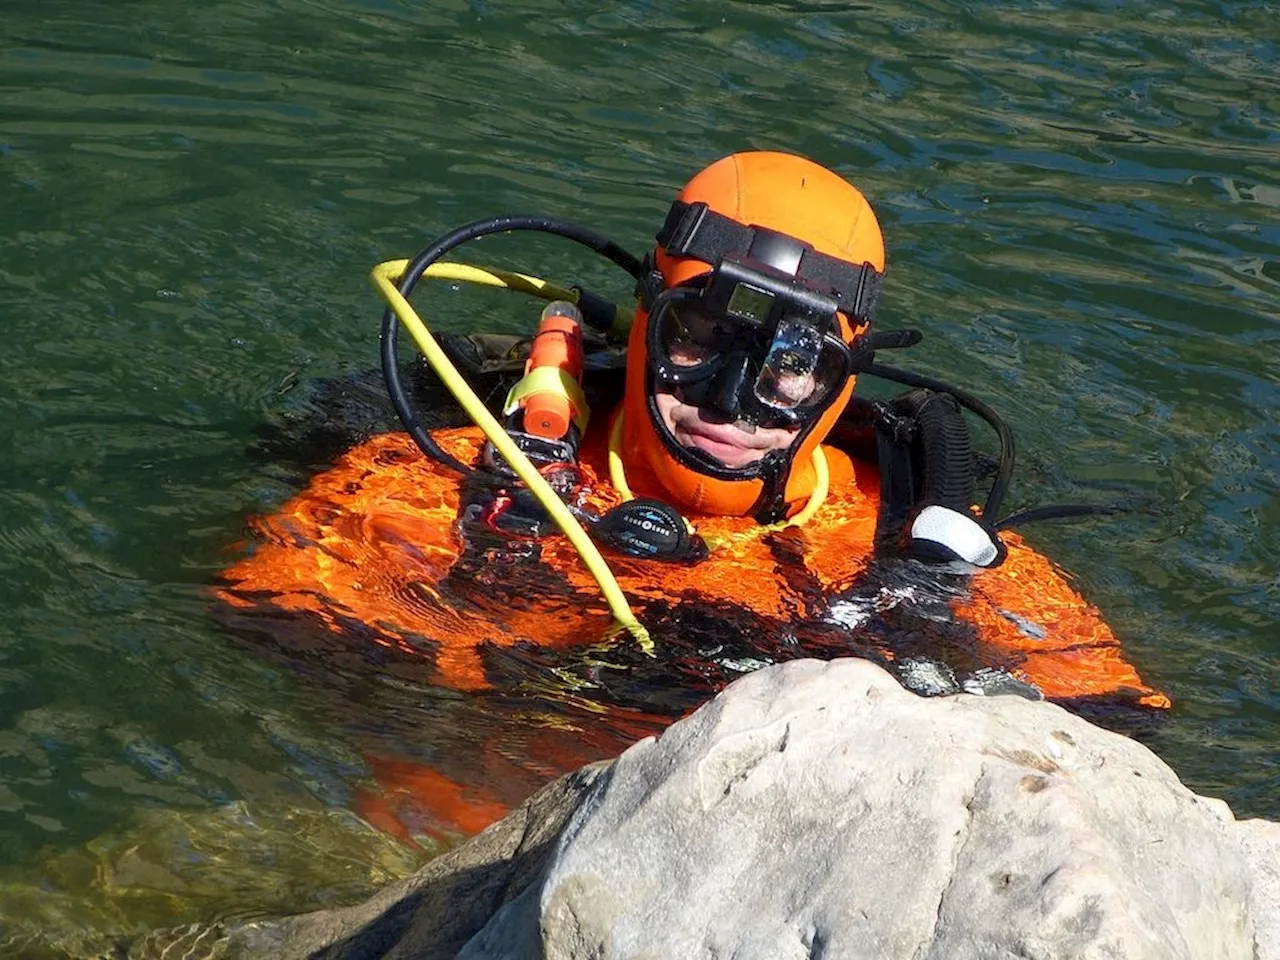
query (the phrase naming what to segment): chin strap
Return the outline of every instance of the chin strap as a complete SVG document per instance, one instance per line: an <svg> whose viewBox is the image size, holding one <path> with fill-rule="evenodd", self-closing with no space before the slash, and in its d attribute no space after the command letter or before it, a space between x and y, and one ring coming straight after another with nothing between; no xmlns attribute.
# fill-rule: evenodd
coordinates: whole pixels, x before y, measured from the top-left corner
<svg viewBox="0 0 1280 960"><path fill-rule="evenodd" d="M814 449L812 460L815 477L814 487L805 506L793 517L776 523L760 525L743 533L727 537L707 539L707 546L713 549L732 542L739 542L771 532L805 524L812 519L827 498L830 488L830 477L828 464L823 449L819 446ZM624 463L621 454L624 414L620 411L615 418L610 432L608 446L608 465L610 481L626 502L636 499L626 480ZM685 522L690 532L694 532L693 526L686 518Z"/></svg>

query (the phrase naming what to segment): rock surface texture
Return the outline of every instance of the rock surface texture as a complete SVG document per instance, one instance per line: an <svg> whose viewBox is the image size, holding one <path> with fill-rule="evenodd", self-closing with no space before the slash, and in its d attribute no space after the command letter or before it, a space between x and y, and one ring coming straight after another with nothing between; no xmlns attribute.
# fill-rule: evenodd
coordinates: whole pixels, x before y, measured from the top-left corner
<svg viewBox="0 0 1280 960"><path fill-rule="evenodd" d="M1106 958L1181 960L1280 958L1280 826L1263 821L1236 822L1225 804L1193 795L1145 746L1097 728L1053 705L1009 697L917 698L875 665L855 660L793 662L749 674L664 735L637 743L611 766L590 768L545 790L505 821L363 908L243 928L227 944L229 956L442 957L571 960L626 958L911 958L915 960Z"/></svg>

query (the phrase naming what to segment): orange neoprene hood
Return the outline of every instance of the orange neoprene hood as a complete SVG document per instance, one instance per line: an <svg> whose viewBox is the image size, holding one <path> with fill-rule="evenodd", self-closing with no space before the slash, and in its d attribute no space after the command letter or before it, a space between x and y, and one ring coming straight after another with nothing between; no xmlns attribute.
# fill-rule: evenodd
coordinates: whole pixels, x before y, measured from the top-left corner
<svg viewBox="0 0 1280 960"><path fill-rule="evenodd" d="M708 209L748 227L759 227L785 234L811 246L817 252L856 265L869 264L879 273L885 269L884 243L876 216L861 192L833 171L803 157L775 152L743 152L723 158L698 173L681 191L676 200L688 204L704 203ZM654 388L647 353L648 314L642 305L637 311L628 346L622 462L656 476L671 498L686 508L709 514L744 516L757 512L766 484L757 464L713 477L690 466L650 402ZM812 491L815 483L812 456L846 407L853 391L853 376L814 422L801 429L786 454L781 480L787 514L793 513ZM714 265L693 258L671 256L660 244L653 253L654 266L661 273L664 289L684 284L709 273ZM844 313L839 315L841 337L850 344L867 330L864 322L855 328Z"/></svg>

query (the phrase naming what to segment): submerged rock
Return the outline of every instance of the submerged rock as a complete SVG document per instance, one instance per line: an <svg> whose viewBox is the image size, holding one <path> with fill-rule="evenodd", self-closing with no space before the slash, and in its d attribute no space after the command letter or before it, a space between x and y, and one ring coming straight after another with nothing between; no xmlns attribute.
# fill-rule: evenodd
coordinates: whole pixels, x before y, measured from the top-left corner
<svg viewBox="0 0 1280 960"><path fill-rule="evenodd" d="M543 788L511 814L461 846L429 863L418 874L392 885L364 904L343 910L329 910L287 919L246 924L232 932L222 955L239 960L275 958L453 958L469 939L514 897L537 885L563 826L609 767L597 762L565 776Z"/></svg>
<svg viewBox="0 0 1280 960"><path fill-rule="evenodd" d="M917 698L871 663L797 661L751 673L659 737L638 742L608 768L589 768L541 792L512 816L361 907L242 927L224 944L230 957L692 958L986 958L1277 958L1279 829L1260 820L1237 825L1224 803L1195 796L1150 750L1045 703L1010 697Z"/></svg>
<svg viewBox="0 0 1280 960"><path fill-rule="evenodd" d="M205 810L144 809L124 830L101 835L82 848L51 852L37 864L0 873L0 956L31 960L102 957L142 960L158 957L206 960L224 956L227 936L234 923L205 922L208 918L231 915L246 902L256 902L260 913L277 913L306 904L317 908L366 896L421 866L420 856L346 811L236 803Z"/></svg>

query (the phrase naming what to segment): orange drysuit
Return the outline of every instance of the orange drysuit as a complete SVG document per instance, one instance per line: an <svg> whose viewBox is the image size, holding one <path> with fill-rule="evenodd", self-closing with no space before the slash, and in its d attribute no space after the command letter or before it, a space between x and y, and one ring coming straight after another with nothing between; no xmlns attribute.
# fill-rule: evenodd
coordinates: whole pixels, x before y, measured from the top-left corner
<svg viewBox="0 0 1280 960"><path fill-rule="evenodd" d="M1141 679L1098 612L1073 589L1062 572L1011 532L1003 535L1009 554L1001 565L969 574L898 580L871 549L879 505L877 469L828 446L832 493L812 521L783 531L765 531L747 517L690 517L707 540L721 543L705 561L690 566L607 554L611 569L643 623L646 609L694 606L757 631L761 648L777 653L780 640L802 654L870 654L889 662L907 655L1007 670L1055 700L1116 699L1155 708L1169 703ZM374 641L433 661L442 684L469 691L488 687L484 651L526 642L546 649L583 647L603 642L611 634L611 617L597 586L565 536L510 542L462 516L462 484L457 475L424 456L405 434L378 435L346 453L273 516L254 522L260 541L250 555L228 567L220 597L246 614L291 612L314 617L328 630L342 631L357 623ZM605 448L588 442L581 452L584 506L603 509L622 500L605 481ZM475 461L484 439L477 427L438 432L439 444L464 462ZM628 478L638 495L657 488L652 478L636 475ZM893 620L911 624L909 639L884 626ZM921 617L907 617L916 607L929 608ZM663 637L658 633L657 656L663 655Z"/></svg>
<svg viewBox="0 0 1280 960"><path fill-rule="evenodd" d="M943 663L960 677L994 671L1034 685L1048 698L1075 705L1101 701L1161 709L1170 702L1141 679L1097 611L1073 589L1062 572L1015 535L1006 533L1007 559L998 567L962 574L936 572L913 561L878 558L872 547L879 502L878 470L828 446L832 494L808 525L768 532L747 518L692 516L701 535L719 544L703 562L687 566L606 554L617 580L656 642L654 659L631 650L614 676L663 667L659 681L634 680L637 693L628 704L624 682L609 685L615 709L570 720L552 716L481 734L478 747L430 764L381 754L366 758L380 786L359 796L353 805L369 821L404 838L469 836L497 818L537 785L590 760L610 756L692 706L745 669L798 656L865 655L905 672L914 662ZM272 516L253 522L259 540L251 553L227 568L219 594L239 623L292 634L308 617L323 631L377 644L433 665L439 684L473 692L502 686L502 652L514 647L554 665L594 670L602 650L630 645L629 635L617 633L597 585L562 534L516 542L494 533L465 508L465 485L456 474L424 456L407 435L381 434L351 449ZM622 499L605 481L606 450L589 441L581 451L581 505L602 511ZM464 462L474 462L484 441L478 428L438 431L439 444ZM627 478L638 495L658 492L656 479L634 469ZM665 682L686 688L667 698L655 696Z"/></svg>

